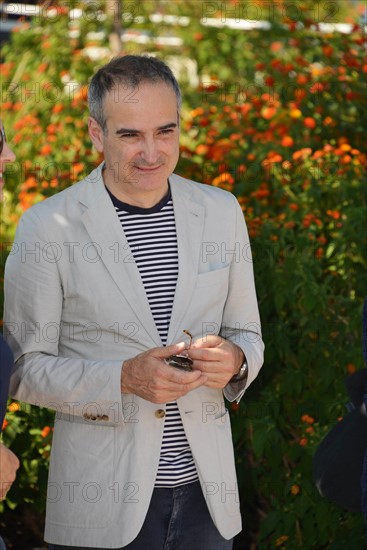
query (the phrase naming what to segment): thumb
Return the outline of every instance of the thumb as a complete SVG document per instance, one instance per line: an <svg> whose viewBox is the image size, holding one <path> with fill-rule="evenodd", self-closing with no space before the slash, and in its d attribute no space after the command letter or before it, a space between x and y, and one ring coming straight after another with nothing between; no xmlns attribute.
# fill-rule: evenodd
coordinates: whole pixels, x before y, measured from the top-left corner
<svg viewBox="0 0 367 550"><path fill-rule="evenodd" d="M184 342L180 342L180 343L173 344L165 347L159 348L157 350L157 357L162 358L166 358L172 355L179 354L183 352L186 348L186 346Z"/></svg>

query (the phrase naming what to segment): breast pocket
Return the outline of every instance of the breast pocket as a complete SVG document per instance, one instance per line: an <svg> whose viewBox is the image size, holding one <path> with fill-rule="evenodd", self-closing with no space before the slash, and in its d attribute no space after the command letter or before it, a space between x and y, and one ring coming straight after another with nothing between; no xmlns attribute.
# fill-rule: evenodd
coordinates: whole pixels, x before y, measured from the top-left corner
<svg viewBox="0 0 367 550"><path fill-rule="evenodd" d="M223 318L224 309L228 294L229 282L229 267L198 274L195 287L189 307L190 317L190 326L199 326L203 337L208 330L210 333L219 333Z"/></svg>

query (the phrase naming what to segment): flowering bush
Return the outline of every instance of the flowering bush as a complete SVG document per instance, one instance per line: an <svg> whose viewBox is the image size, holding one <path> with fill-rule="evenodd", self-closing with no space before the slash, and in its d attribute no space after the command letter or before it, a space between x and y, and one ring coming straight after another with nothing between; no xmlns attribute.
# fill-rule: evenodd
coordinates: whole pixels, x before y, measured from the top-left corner
<svg viewBox="0 0 367 550"><path fill-rule="evenodd" d="M254 536L259 548L276 547L343 548L349 543L360 548L363 543L363 528L361 518L336 509L321 499L312 483L311 460L316 447L328 429L345 413L346 396L343 385L345 375L363 366L361 343L361 309L366 290L364 282L366 263L364 230L366 215L364 190L366 162L365 128L366 98L363 89L367 70L364 54L367 39L356 24L350 34L321 34L311 22L301 30L277 28L275 34L253 31L251 37L235 35L237 58L246 51L246 70L232 70L230 79L226 75L231 68L223 55L216 55L216 71L201 83L201 102L186 116L180 170L188 177L221 187L236 194L243 208L251 236L258 296L266 348L265 365L258 379L248 391L240 406L234 405L232 420L245 518L249 527L255 525ZM212 38L202 33L202 51L209 52Z"/></svg>
<svg viewBox="0 0 367 550"><path fill-rule="evenodd" d="M315 448L329 428L345 414L344 376L363 366L361 347L361 310L365 292L365 231L366 107L365 84L367 69L365 58L366 37L358 23L348 33L320 31L320 20L303 19L302 25L278 12L270 30L221 29L202 25L198 16L186 27L175 26L174 32L183 39L182 54L197 62L199 85L196 89L184 83L185 101L182 126L182 155L177 171L187 177L235 192L244 211L251 238L258 297L266 349L264 368L239 405L232 404L231 413L245 528L244 543L251 543L258 548L329 548L362 547L364 539L362 517L335 508L320 498L311 479L311 461ZM86 55L89 28L86 22L78 38L64 41L71 23L66 12L53 23L46 21L17 33L4 52L6 62L2 65L4 121L19 157L8 173L8 192L2 220L6 241L3 245L3 262L20 215L29 206L78 180L101 160L91 147L86 130L87 109L85 95L88 78L105 59L94 61ZM13 506L25 499L43 509L52 421L51 413L11 402L4 438L22 458L22 470L7 502ZM182 2L178 13L190 14L186 3ZM174 53L169 49L159 52L163 56ZM247 251L231 251L241 255Z"/></svg>

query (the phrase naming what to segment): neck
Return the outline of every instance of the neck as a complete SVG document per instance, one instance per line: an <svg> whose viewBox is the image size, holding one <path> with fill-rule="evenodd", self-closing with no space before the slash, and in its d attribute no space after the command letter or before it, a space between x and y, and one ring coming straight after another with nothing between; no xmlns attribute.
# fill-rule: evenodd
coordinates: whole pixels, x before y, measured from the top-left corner
<svg viewBox="0 0 367 550"><path fill-rule="evenodd" d="M105 169L102 173L103 180L105 185L112 195L116 197L120 201L130 205L142 208L151 208L160 202L167 193L169 188L168 180L159 189L149 190L131 190L127 191L121 188L118 182L110 181L106 176Z"/></svg>

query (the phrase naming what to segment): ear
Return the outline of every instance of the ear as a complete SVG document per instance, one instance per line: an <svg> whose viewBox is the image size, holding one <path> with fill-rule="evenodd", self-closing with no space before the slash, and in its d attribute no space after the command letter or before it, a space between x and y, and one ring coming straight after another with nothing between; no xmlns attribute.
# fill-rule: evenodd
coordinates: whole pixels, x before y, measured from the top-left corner
<svg viewBox="0 0 367 550"><path fill-rule="evenodd" d="M98 152L102 153L104 148L103 145L103 131L102 129L95 119L91 117L89 117L88 122L88 129L91 140L93 144Z"/></svg>

